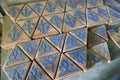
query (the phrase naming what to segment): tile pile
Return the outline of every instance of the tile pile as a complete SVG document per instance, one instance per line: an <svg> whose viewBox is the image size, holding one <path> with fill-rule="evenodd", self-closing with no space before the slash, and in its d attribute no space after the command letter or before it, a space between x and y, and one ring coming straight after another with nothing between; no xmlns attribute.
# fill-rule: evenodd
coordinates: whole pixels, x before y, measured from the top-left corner
<svg viewBox="0 0 120 80"><path fill-rule="evenodd" d="M24 4L15 5L7 6L5 9L6 14L9 16L14 23L11 27L5 39L2 44L3 49L4 48L9 48L14 47L14 48L11 53L6 62L4 68L6 73L10 79L15 80L46 80L63 79L65 78L84 71L91 67L95 66L98 64L109 62L111 60L109 50L107 44L108 38L106 30L106 25L119 22L120 20L120 7L118 3L113 0L104 0L106 1L100 0L50 0L48 1L43 1ZM114 33L116 31L112 31L114 35Z"/></svg>

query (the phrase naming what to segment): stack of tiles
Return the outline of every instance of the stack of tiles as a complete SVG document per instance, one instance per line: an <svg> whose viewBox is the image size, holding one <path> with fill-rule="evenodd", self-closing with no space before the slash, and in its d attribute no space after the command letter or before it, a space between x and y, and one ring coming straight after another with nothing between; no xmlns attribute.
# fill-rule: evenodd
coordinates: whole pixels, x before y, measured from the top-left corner
<svg viewBox="0 0 120 80"><path fill-rule="evenodd" d="M10 55L6 61L4 68L5 72L9 79L16 80L54 80L65 79L65 78L84 71L96 65L96 64L109 62L111 60L109 50L107 45L108 37L106 31L106 24L114 23L120 21L120 14L119 10L120 8L115 8L120 6L119 5L118 3L112 0L105 0L106 2L102 0L46 0L48 1L43 1L24 4L14 5L7 6L5 9L6 14L10 17L13 22L13 24L5 39L2 43L2 47L5 48L9 48L14 47ZM109 4L116 4L118 5L113 6Z"/></svg>

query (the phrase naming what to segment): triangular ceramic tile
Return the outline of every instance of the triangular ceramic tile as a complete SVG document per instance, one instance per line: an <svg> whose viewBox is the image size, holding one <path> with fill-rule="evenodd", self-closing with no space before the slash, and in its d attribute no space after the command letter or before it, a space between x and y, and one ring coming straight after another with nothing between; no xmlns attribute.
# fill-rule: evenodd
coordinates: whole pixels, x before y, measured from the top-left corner
<svg viewBox="0 0 120 80"><path fill-rule="evenodd" d="M26 53L24 53L17 47L15 47L12 51L6 62L6 66L10 66L15 65L21 63L26 62L30 60L25 54Z"/></svg>
<svg viewBox="0 0 120 80"><path fill-rule="evenodd" d="M64 22L62 30L64 32L66 32L77 29L84 27L85 27L85 25L75 18L67 13L66 13L64 18Z"/></svg>
<svg viewBox="0 0 120 80"><path fill-rule="evenodd" d="M83 6L79 4L78 3L77 1L73 0L67 0L66 7L66 11L74 10L75 9L79 9L83 8Z"/></svg>
<svg viewBox="0 0 120 80"><path fill-rule="evenodd" d="M106 20L102 17L92 11L88 9L87 10L87 23L88 27L94 26L107 23L107 20Z"/></svg>
<svg viewBox="0 0 120 80"><path fill-rule="evenodd" d="M58 54L58 51L48 42L44 39L43 38L39 46L36 57L39 58L37 57L41 57L53 54Z"/></svg>
<svg viewBox="0 0 120 80"><path fill-rule="evenodd" d="M39 44L40 40L31 40L33 41L23 42L17 45L29 56L32 60L33 60L36 54Z"/></svg>
<svg viewBox="0 0 120 80"><path fill-rule="evenodd" d="M101 6L103 6L103 0L87 0L87 8L91 8Z"/></svg>
<svg viewBox="0 0 120 80"><path fill-rule="evenodd" d="M2 43L2 47L8 47L6 48L13 47L16 43L30 40L29 38L17 24L13 24L10 30L4 39Z"/></svg>
<svg viewBox="0 0 120 80"><path fill-rule="evenodd" d="M50 21L50 25L51 23L61 34L61 29L63 25L63 19L64 13L59 13L61 14L57 14L46 16L43 17L46 19L49 23Z"/></svg>
<svg viewBox="0 0 120 80"><path fill-rule="evenodd" d="M120 4L115 4L117 5L111 5L110 7L115 10L119 12L120 12Z"/></svg>
<svg viewBox="0 0 120 80"><path fill-rule="evenodd" d="M51 55L44 57L41 58L37 60L39 64L44 68L42 69L46 69L45 70L54 80L56 72L58 64L59 58L59 54L54 54L56 55Z"/></svg>
<svg viewBox="0 0 120 80"><path fill-rule="evenodd" d="M78 9L70 11L67 13L69 14L77 19L81 22L85 24L86 24L86 19L85 8L81 8L83 9Z"/></svg>
<svg viewBox="0 0 120 80"><path fill-rule="evenodd" d="M75 49L79 48L84 46L84 44L80 42L77 38L74 37L69 34L68 33L66 38L64 47L63 52L64 52Z"/></svg>
<svg viewBox="0 0 120 80"><path fill-rule="evenodd" d="M66 5L66 1L68 0L49 0L56 5L58 7L64 12L65 12Z"/></svg>
<svg viewBox="0 0 120 80"><path fill-rule="evenodd" d="M86 62L87 58L86 53L86 48L82 48L69 52L65 53L66 57L67 56L81 67L85 70L86 68Z"/></svg>
<svg viewBox="0 0 120 80"><path fill-rule="evenodd" d="M61 51L65 40L65 34L59 34L61 35L56 35L48 37L46 37L48 41L49 40L59 51Z"/></svg>
<svg viewBox="0 0 120 80"><path fill-rule="evenodd" d="M48 1L48 2L45 9L44 8L43 16L52 14L61 13L63 11L61 10L57 7L58 6L52 3L53 2Z"/></svg>
<svg viewBox="0 0 120 80"><path fill-rule="evenodd" d="M110 55L107 43L105 42L106 43L102 43L98 45L92 47L91 49L95 52L102 56L107 60L110 61L111 59L110 60Z"/></svg>
<svg viewBox="0 0 120 80"><path fill-rule="evenodd" d="M104 58L90 50L88 50L87 57L87 67L90 68L94 66L98 66L102 64L107 62Z"/></svg>
<svg viewBox="0 0 120 80"><path fill-rule="evenodd" d="M108 5L115 5L119 3L115 1L117 0L105 0L105 4Z"/></svg>
<svg viewBox="0 0 120 80"><path fill-rule="evenodd" d="M81 41L86 45L87 45L87 28L83 28L75 30L74 30L70 32L71 34Z"/></svg>
<svg viewBox="0 0 120 80"><path fill-rule="evenodd" d="M26 62L26 63L19 64L14 66L5 68L5 72L6 70L8 77L9 75L9 80L25 80L25 78L27 74L28 68L29 70L30 62Z"/></svg>
<svg viewBox="0 0 120 80"><path fill-rule="evenodd" d="M89 47L94 46L101 43L105 42L107 41L94 33L92 33L91 30L88 34L88 45Z"/></svg>
<svg viewBox="0 0 120 80"><path fill-rule="evenodd" d="M76 0L75 1L79 3L77 4L84 6L82 7L86 8L86 2L88 1L84 0Z"/></svg>
<svg viewBox="0 0 120 80"><path fill-rule="evenodd" d="M105 25L100 25L102 26L99 26L90 30L94 31L93 32L99 36L100 36L106 40L108 40L108 38Z"/></svg>
<svg viewBox="0 0 120 80"><path fill-rule="evenodd" d="M110 21L111 19L110 23L113 22L119 22L120 20L120 12L118 12L113 9L108 7L109 14L110 16Z"/></svg>
<svg viewBox="0 0 120 80"><path fill-rule="evenodd" d="M25 19L38 17L38 15L27 5L25 5L22 10L18 16L17 20L21 20Z"/></svg>
<svg viewBox="0 0 120 80"><path fill-rule="evenodd" d="M14 5L10 6L7 6L5 9L6 13L12 20L16 20L17 17L20 11L23 7L25 5Z"/></svg>
<svg viewBox="0 0 120 80"><path fill-rule="evenodd" d="M44 11L44 9L46 5L47 1L39 1L41 2L28 3L33 10L38 14L41 16L43 11Z"/></svg>
<svg viewBox="0 0 120 80"><path fill-rule="evenodd" d="M31 67L28 73L27 78L26 80L51 80L51 78L45 73L47 72L44 72L42 68L35 62L33 62Z"/></svg>
<svg viewBox="0 0 120 80"><path fill-rule="evenodd" d="M48 36L55 34L58 34L59 33L55 28L54 29L52 25L43 18L41 16L41 18L34 33L33 36L33 38L36 38Z"/></svg>
<svg viewBox="0 0 120 80"><path fill-rule="evenodd" d="M109 31L108 29L108 34L112 41L115 43L118 48L120 48L120 36L119 38L120 34L120 27L118 25L118 27L110 29Z"/></svg>
<svg viewBox="0 0 120 80"><path fill-rule="evenodd" d="M108 20L110 19L110 17L108 13L108 11L105 6L100 7L94 8L93 8L90 10L98 14Z"/></svg>
<svg viewBox="0 0 120 80"><path fill-rule="evenodd" d="M18 21L18 23L23 30L27 33L29 37L32 37L33 33L35 30L37 25L38 19L39 18L34 18L32 19L28 19L20 21Z"/></svg>
<svg viewBox="0 0 120 80"><path fill-rule="evenodd" d="M81 72L83 71L79 68L77 68L79 67L75 64L65 56L63 55L62 54L60 61L58 68L58 69L57 73L56 78L61 78L75 74L77 72Z"/></svg>

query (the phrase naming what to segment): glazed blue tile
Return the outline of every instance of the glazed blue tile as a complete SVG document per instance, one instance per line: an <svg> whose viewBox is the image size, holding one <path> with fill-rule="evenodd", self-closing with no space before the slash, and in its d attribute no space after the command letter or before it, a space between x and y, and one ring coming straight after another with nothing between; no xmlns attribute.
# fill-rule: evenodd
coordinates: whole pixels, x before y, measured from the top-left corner
<svg viewBox="0 0 120 80"><path fill-rule="evenodd" d="M42 18L39 23L40 23L42 24L37 26L37 30L44 34L47 34L49 31L51 25L46 21Z"/></svg>
<svg viewBox="0 0 120 80"><path fill-rule="evenodd" d="M99 14L104 17L106 18L110 18L108 14L107 10L99 7L98 9L97 9Z"/></svg>
<svg viewBox="0 0 120 80"><path fill-rule="evenodd" d="M62 12L63 11L59 8L58 8L56 4L49 1L48 1L47 5L44 11L43 15L48 15L58 13Z"/></svg>
<svg viewBox="0 0 120 80"><path fill-rule="evenodd" d="M86 54L85 48L81 48L81 49L76 50L66 53L67 54L71 57L71 59L75 60L78 64L84 64L82 65L86 64L86 59L87 61L86 57L87 59Z"/></svg>
<svg viewBox="0 0 120 80"><path fill-rule="evenodd" d="M26 4L18 16L17 20L21 20L30 18L37 17L39 16L28 6Z"/></svg>
<svg viewBox="0 0 120 80"><path fill-rule="evenodd" d="M44 72L42 68L40 68L36 63L32 65L30 70L27 76L27 80L51 80L48 75Z"/></svg>
<svg viewBox="0 0 120 80"><path fill-rule="evenodd" d="M40 59L39 62L45 69L51 76L51 77L55 77L55 75L58 63L59 57L59 55L51 55Z"/></svg>
<svg viewBox="0 0 120 80"><path fill-rule="evenodd" d="M116 3L115 0L105 0L105 3L109 5L112 5Z"/></svg>
<svg viewBox="0 0 120 80"><path fill-rule="evenodd" d="M12 41L16 41L20 39L19 38L22 36L23 32L22 30L18 25L14 24L12 29L11 29L9 33L8 31L8 38L12 40Z"/></svg>
<svg viewBox="0 0 120 80"><path fill-rule="evenodd" d="M28 70L28 68L27 68L29 65L29 63L22 63L24 64L20 64L12 67L5 68L6 72L7 72L9 77L11 78L9 79L16 80L26 80L24 79Z"/></svg>
<svg viewBox="0 0 120 80"><path fill-rule="evenodd" d="M99 15L89 10L88 11L88 18L93 21L96 22L100 21L99 20Z"/></svg>
<svg viewBox="0 0 120 80"><path fill-rule="evenodd" d="M115 5L111 6L111 8L119 12L120 14L120 4Z"/></svg>
<svg viewBox="0 0 120 80"><path fill-rule="evenodd" d="M66 0L56 0L55 5L56 3L56 6L60 7L64 12L65 10Z"/></svg>
<svg viewBox="0 0 120 80"><path fill-rule="evenodd" d="M116 11L111 8L109 8L109 12L111 16L115 17L116 19L120 19L120 13Z"/></svg>
<svg viewBox="0 0 120 80"><path fill-rule="evenodd" d="M65 38L65 34L60 34L62 35L56 35L49 37L49 39L53 44L55 46L61 51L62 49Z"/></svg>
<svg viewBox="0 0 120 80"><path fill-rule="evenodd" d="M45 7L46 3L46 1L40 1L42 2L30 3L30 7L40 15L41 15Z"/></svg>
<svg viewBox="0 0 120 80"><path fill-rule="evenodd" d="M86 0L77 0L75 1L79 3L77 4L83 5L81 6L86 7Z"/></svg>
<svg viewBox="0 0 120 80"><path fill-rule="evenodd" d="M101 56L96 53L92 52L94 51L89 50L87 54L88 60L87 59L88 63L88 66L89 68L95 65L95 64L104 63L105 63L105 59L101 57Z"/></svg>
<svg viewBox="0 0 120 80"><path fill-rule="evenodd" d="M19 48L15 47L11 53L7 60L6 66L14 65L22 62L29 61L29 59Z"/></svg>
<svg viewBox="0 0 120 80"><path fill-rule="evenodd" d="M57 52L53 46L49 43L47 41L43 40L40 44L38 51L38 57L40 57L48 54L52 54Z"/></svg>
<svg viewBox="0 0 120 80"><path fill-rule="evenodd" d="M76 10L74 13L74 17L86 23L85 17L85 13L79 10Z"/></svg>
<svg viewBox="0 0 120 80"><path fill-rule="evenodd" d="M39 44L39 40L31 40L33 41L25 42L19 44L22 49L26 52L27 52L28 55L33 59L36 54L36 50L37 50Z"/></svg>
<svg viewBox="0 0 120 80"><path fill-rule="evenodd" d="M46 16L44 16L47 21L51 23L49 24L51 24L55 27L60 31L61 31L62 26L63 22L63 18L64 14L62 13L58 14L57 14Z"/></svg>
<svg viewBox="0 0 120 80"><path fill-rule="evenodd" d="M77 72L80 70L74 63L65 57L63 58L62 59L59 66L59 75L57 76L62 77L63 77L63 76Z"/></svg>
<svg viewBox="0 0 120 80"><path fill-rule="evenodd" d="M68 14L66 14L64 21L64 23L68 25L69 27L74 28L76 25L76 19L70 15Z"/></svg>
<svg viewBox="0 0 120 80"><path fill-rule="evenodd" d="M72 49L76 49L76 48L84 46L79 40L74 37L70 35L68 35L66 39L64 47L64 51L67 51Z"/></svg>
<svg viewBox="0 0 120 80"><path fill-rule="evenodd" d="M17 16L21 9L21 7L17 6L12 6L8 11L9 15L11 15L15 20L17 17Z"/></svg>
<svg viewBox="0 0 120 80"><path fill-rule="evenodd" d="M77 8L78 4L75 0L68 0L67 3L68 6L72 8Z"/></svg>
<svg viewBox="0 0 120 80"><path fill-rule="evenodd" d="M106 31L105 25L100 26L96 27L98 28L94 28L94 32L106 39L108 40L108 37Z"/></svg>
<svg viewBox="0 0 120 80"><path fill-rule="evenodd" d="M88 3L94 6L98 5L97 4L97 0L88 0Z"/></svg>
<svg viewBox="0 0 120 80"><path fill-rule="evenodd" d="M25 20L22 24L22 26L20 23L20 25L27 34L31 37L36 27L37 21L36 20L38 19L34 20L35 19L31 20L33 19L29 19Z"/></svg>
<svg viewBox="0 0 120 80"><path fill-rule="evenodd" d="M70 32L73 34L81 40L85 42L86 44L87 38L87 28L84 28L80 29L72 31Z"/></svg>

